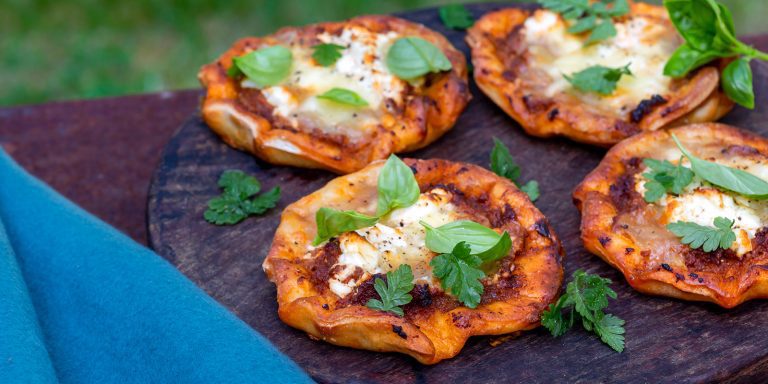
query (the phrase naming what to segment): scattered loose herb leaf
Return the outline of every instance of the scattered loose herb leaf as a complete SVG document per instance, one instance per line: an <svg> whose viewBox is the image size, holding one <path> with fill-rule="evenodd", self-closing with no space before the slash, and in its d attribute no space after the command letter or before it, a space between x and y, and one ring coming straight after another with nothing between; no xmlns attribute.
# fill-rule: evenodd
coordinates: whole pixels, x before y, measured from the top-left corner
<svg viewBox="0 0 768 384"><path fill-rule="evenodd" d="M451 63L442 51L442 50L426 40L418 37L403 37L396 40L395 42L389 49L386 56L386 64L389 71L399 78L409 81L413 80L428 73L433 73L450 70L452 67Z"/></svg>
<svg viewBox="0 0 768 384"><path fill-rule="evenodd" d="M612 94L616 88L619 81L622 75L633 75L629 69L629 64L623 67L613 68L598 65L589 67L583 70L570 75L564 75L565 79L571 83L577 89L584 92L593 92L604 96Z"/></svg>
<svg viewBox="0 0 768 384"><path fill-rule="evenodd" d="M569 27L568 32L573 34L590 33L584 44L587 45L612 37L616 35L616 31L611 18L626 15L629 11L629 3L625 0L601 0L592 2L588 0L539 0L538 2L544 7L560 14L566 20L573 20L574 24Z"/></svg>
<svg viewBox="0 0 768 384"><path fill-rule="evenodd" d="M342 233L374 225L378 221L377 217L368 216L351 210L343 211L326 207L322 207L317 211L316 216L317 234L312 244L316 246L331 238L336 236Z"/></svg>
<svg viewBox="0 0 768 384"><path fill-rule="evenodd" d="M414 277L410 265L406 264L401 264L397 269L386 273L386 282L380 278L376 277L374 283L374 288L379 295L380 299L370 299L366 304L367 307L386 312L390 312L402 317L404 314L401 306L407 304L412 301L412 297L409 293L414 287L413 281Z"/></svg>
<svg viewBox="0 0 768 384"><path fill-rule="evenodd" d="M680 195L685 187L690 184L693 178L694 174L689 168L682 166L682 156L677 165L665 160L663 161L647 158L642 161L650 170L642 175L646 178L644 197L645 201L650 203L655 202L662 198L665 194L669 193Z"/></svg>
<svg viewBox="0 0 768 384"><path fill-rule="evenodd" d="M350 90L342 88L333 88L324 93L317 96L320 99L329 100L338 103L347 105L360 107L361 106L367 106L368 102L363 98L356 93Z"/></svg>
<svg viewBox="0 0 768 384"><path fill-rule="evenodd" d="M450 4L452 5L441 6L438 11L441 21L448 28L461 30L469 28L474 24L474 20L472 16L463 4Z"/></svg>
<svg viewBox="0 0 768 384"><path fill-rule="evenodd" d="M343 51L346 47L337 44L324 43L313 46L314 50L312 56L315 61L322 66L327 67L334 64L342 55L341 51Z"/></svg>
<svg viewBox="0 0 768 384"><path fill-rule="evenodd" d="M420 193L419 187L411 168L407 165L395 155L390 156L381 170L377 180L378 189L377 216L382 216L397 208L402 208L410 206L418 200Z"/></svg>
<svg viewBox="0 0 768 384"><path fill-rule="evenodd" d="M250 52L242 56L233 58L233 63L247 78L255 83L260 88L275 85L281 82L290 72L292 64L292 53L288 48L277 45L263 48Z"/></svg>
<svg viewBox="0 0 768 384"><path fill-rule="evenodd" d="M728 249L736 239L736 236L732 229L734 221L724 217L716 217L714 220L714 227L703 226L695 223L680 221L668 224L667 227L672 233L681 238L681 243L689 245L692 249L700 248L706 252L711 252L719 248Z"/></svg>
<svg viewBox="0 0 768 384"><path fill-rule="evenodd" d="M523 185L519 183L518 179L521 173L521 169L516 163L510 153L509 149L498 139L494 137L494 147L491 152L490 157L490 166L492 171L498 175L506 178L512 181L524 192L528 195L531 201L536 201L540 195L538 181L532 180Z"/></svg>
<svg viewBox="0 0 768 384"><path fill-rule="evenodd" d="M760 51L738 40L735 34L734 22L730 11L722 4L714 0L664 0L664 4L674 25L685 41L674 53L665 65L664 74L676 78L684 77L690 72L715 59L736 57L736 59L725 68L721 77L722 86L726 94L735 102L749 109L754 109L754 95L751 70L749 63L751 59L768 60L768 53Z"/></svg>
<svg viewBox="0 0 768 384"><path fill-rule="evenodd" d="M725 166L696 157L684 148L676 136L672 133L672 138L685 157L687 157L691 163L691 169L698 177L718 187L741 194L754 199L764 199L768 198L768 182L752 174L742 170Z"/></svg>
<svg viewBox="0 0 768 384"><path fill-rule="evenodd" d="M224 190L221 195L210 200L207 209L204 213L205 220L215 225L229 225L237 223L252 215L259 215L274 207L280 197L280 188L276 187L263 194L256 196L261 191L261 186L256 178L237 170L227 170L220 177L217 185Z"/></svg>
<svg viewBox="0 0 768 384"><path fill-rule="evenodd" d="M476 308L480 301L484 288L480 280L486 275L479 267L483 262L477 255L472 255L470 246L466 242L462 241L457 243L449 253L443 253L433 258L430 262L434 276L440 279L442 288L453 295L466 306L470 308Z"/></svg>
<svg viewBox="0 0 768 384"><path fill-rule="evenodd" d="M559 298L555 304L550 304L549 308L542 313L541 323L546 328L556 337L563 335L572 327L576 319L580 318L585 330L596 333L602 341L618 352L622 352L624 348L624 320L603 311L608 305L608 297L615 299L618 295L609 287L611 280L595 275L586 273L580 269L573 273L572 280L567 285L565 294ZM563 314L563 310L573 307L567 317Z"/></svg>
<svg viewBox="0 0 768 384"><path fill-rule="evenodd" d="M439 253L451 253L458 243L464 243L469 246L473 255L477 255L483 262L487 262L497 260L504 257L509 253L512 245L510 235L506 232L500 235L495 231L478 223L467 220L460 220L445 224L439 227L433 227L421 220L420 224L426 228L426 236L425 243L427 247L434 252Z"/></svg>

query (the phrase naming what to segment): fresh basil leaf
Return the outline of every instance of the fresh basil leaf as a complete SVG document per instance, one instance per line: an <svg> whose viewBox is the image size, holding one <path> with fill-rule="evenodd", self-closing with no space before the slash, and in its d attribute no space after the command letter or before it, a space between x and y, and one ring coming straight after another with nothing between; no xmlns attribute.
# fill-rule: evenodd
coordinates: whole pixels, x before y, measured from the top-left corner
<svg viewBox="0 0 768 384"><path fill-rule="evenodd" d="M313 49L314 49L312 57L317 63L324 67L327 67L334 64L342 55L341 51L345 49L346 47L337 44L323 43L314 46Z"/></svg>
<svg viewBox="0 0 768 384"><path fill-rule="evenodd" d="M717 14L708 1L704 0L664 0L664 5L668 11L671 20L688 45L698 51L706 51L712 46L714 39L717 34Z"/></svg>
<svg viewBox="0 0 768 384"><path fill-rule="evenodd" d="M688 158L691 163L691 168L696 175L712 184L724 189L735 192L754 199L764 199L768 198L768 183L762 179L752 174L742 170L725 166L698 158L685 149L673 133L672 138L683 154Z"/></svg>
<svg viewBox="0 0 768 384"><path fill-rule="evenodd" d="M278 84L290 73L292 62L292 53L288 48L278 45L263 48L250 52L242 56L233 59L234 64L243 72L248 79L254 82L257 86L261 88Z"/></svg>
<svg viewBox="0 0 768 384"><path fill-rule="evenodd" d="M480 302L484 288L480 280L485 277L485 274L479 267L482 262L478 257L471 254L469 245L464 242L458 242L450 252L441 254L433 258L430 262L434 276L439 279L443 289L456 297L461 303L470 308L476 308Z"/></svg>
<svg viewBox="0 0 768 384"><path fill-rule="evenodd" d="M416 202L420 194L420 190L412 170L404 162L394 155L390 156L381 170L378 177L378 190L377 215L380 217L397 208L404 208L410 206Z"/></svg>
<svg viewBox="0 0 768 384"><path fill-rule="evenodd" d="M584 44L587 45L610 38L616 35L617 32L612 22L610 21L604 21L597 25L596 25L588 37Z"/></svg>
<svg viewBox="0 0 768 384"><path fill-rule="evenodd" d="M242 71L240 70L236 64L234 64L234 59L232 64L226 71L227 76L231 78L236 78L243 75Z"/></svg>
<svg viewBox="0 0 768 384"><path fill-rule="evenodd" d="M386 63L388 70L396 76L407 81L413 80L428 73L446 71L452 68L451 63L442 51L437 47L431 43L419 37L403 37L396 40L395 42L389 49L386 56Z"/></svg>
<svg viewBox="0 0 768 384"><path fill-rule="evenodd" d="M465 242L471 249L471 253L481 258L484 262L496 260L505 257L509 252L511 248L511 239L507 231L500 235L493 230L478 223L467 220L460 220L437 227L433 227L421 220L420 224L426 228L426 237L425 241L427 248L437 253L450 253L458 243Z"/></svg>
<svg viewBox="0 0 768 384"><path fill-rule="evenodd" d="M570 76L564 75L565 79L571 83L577 89L584 92L593 92L602 95L609 95L614 92L622 75L631 75L629 68L630 63L625 66L617 68L611 68L598 65L589 67L581 71L575 73Z"/></svg>
<svg viewBox="0 0 768 384"><path fill-rule="evenodd" d="M450 4L452 5L441 6L438 11L441 21L448 28L461 30L469 28L474 24L474 20L472 16L463 4Z"/></svg>
<svg viewBox="0 0 768 384"><path fill-rule="evenodd" d="M749 63L751 59L742 57L731 62L723 71L721 83L725 92L731 100L749 109L754 109L754 97L752 71Z"/></svg>
<svg viewBox="0 0 768 384"><path fill-rule="evenodd" d="M368 102L356 93L350 90L342 88L332 88L332 89L322 94L317 96L317 98L332 101L337 103L342 104L353 106L367 106Z"/></svg>
<svg viewBox="0 0 768 384"><path fill-rule="evenodd" d="M317 211L316 216L317 234L312 245L316 246L331 238L343 233L374 225L378 220L378 218L365 215L351 210L343 211L326 207L322 207Z"/></svg>
<svg viewBox="0 0 768 384"><path fill-rule="evenodd" d="M676 50L664 66L664 75L676 78L680 78L685 76L693 70L719 57L721 53L713 51L706 51L704 52L696 50L686 43L684 43L676 49Z"/></svg>

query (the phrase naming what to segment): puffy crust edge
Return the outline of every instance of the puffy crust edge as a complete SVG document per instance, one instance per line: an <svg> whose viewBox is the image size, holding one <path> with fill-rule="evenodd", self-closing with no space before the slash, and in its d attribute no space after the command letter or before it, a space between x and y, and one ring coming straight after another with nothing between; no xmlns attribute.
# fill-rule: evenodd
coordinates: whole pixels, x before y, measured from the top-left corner
<svg viewBox="0 0 768 384"><path fill-rule="evenodd" d="M326 169L338 173L347 173L358 170L374 160L386 158L389 154L416 150L430 144L450 129L471 98L468 86L466 60L463 54L454 48L446 38L422 25L394 17L374 15L357 17L344 22L316 24L304 27L289 27L281 29L274 34L261 38L247 37L238 41L213 63L203 66L198 75L199 80L206 89L206 94L202 102L201 113L204 120L226 143L235 148L252 153L263 160L274 164ZM358 25L376 30L392 30L405 35L422 37L439 47L451 62L453 67L450 72L428 75L429 83L416 97L408 97L401 116L385 115L377 136L368 138L360 150L354 152L338 144L322 140L307 133L274 128L268 119L243 107L239 102L235 81L226 75L226 69L232 65L232 59L244 53L250 47L257 47L263 44L276 44L286 39L316 34L321 31L343 27L345 24Z"/></svg>
<svg viewBox="0 0 768 384"><path fill-rule="evenodd" d="M682 86L670 94L665 104L655 108L636 124L621 119L583 110L579 102L567 103L556 102L550 107L528 106L526 90L521 88L518 81L505 79L504 73L507 69L494 44L494 40L502 39L525 22L531 11L515 8L507 8L486 14L469 29L466 40L471 49L471 59L474 66L474 77L479 88L511 117L517 121L528 134L539 137L566 136L576 141L599 146L610 146L636 133L685 124L714 121L725 115L733 106L733 102L727 98L719 86L719 67L728 63L722 60L701 68L691 75ZM642 3L631 3L631 13L658 15L664 8ZM558 113L552 113L555 107Z"/></svg>
<svg viewBox="0 0 768 384"><path fill-rule="evenodd" d="M573 194L574 202L582 214L581 229L581 237L586 249L599 257L623 273L627 281L634 289L647 294L672 297L685 300L712 302L726 308L732 308L745 301L756 298L768 298L768 271L755 266L749 268L746 275L740 277L737 292L730 292L711 280L705 280L705 284L694 284L689 279L679 280L674 274L664 270L657 270L640 273L634 269L626 254L626 248L639 249L631 237L617 234L612 231L613 221L618 212L609 195L610 186L626 171L621 159L629 159L646 148L652 147L660 140L669 139L672 133L683 140L718 141L728 145L747 145L755 148L764 153L768 153L768 140L754 134L735 127L717 123L703 123L683 126L671 129L643 133L623 141L610 149L602 161L576 188Z"/></svg>
<svg viewBox="0 0 768 384"><path fill-rule="evenodd" d="M398 352L407 354L424 364L433 364L458 354L469 337L476 335L496 335L535 328L539 325L540 313L557 298L563 277L562 246L543 215L514 184L477 166L440 160L417 160L405 159L406 163L416 170L416 177L423 191L425 186L450 183L465 194L486 193L494 207L511 206L517 216L516 220L526 232L523 251L515 256L515 271L523 276L524 283L513 296L501 301L481 303L475 310L460 306L449 311L432 310L428 317L409 320L407 314L403 318L358 305L353 305L336 310L333 305L338 299L334 294L316 289L307 277L307 271L297 262L315 234L314 212L322 206L335 206L341 208L338 196L353 196L360 185L375 185L382 162L376 162L360 171L334 179L321 189L288 206L284 211L271 248L263 266L268 278L277 285L278 314L282 321L315 337L333 344L377 351ZM405 340L393 332L393 325L400 326L408 336ZM367 214L364 207L356 208ZM344 206L345 210L357 207Z"/></svg>

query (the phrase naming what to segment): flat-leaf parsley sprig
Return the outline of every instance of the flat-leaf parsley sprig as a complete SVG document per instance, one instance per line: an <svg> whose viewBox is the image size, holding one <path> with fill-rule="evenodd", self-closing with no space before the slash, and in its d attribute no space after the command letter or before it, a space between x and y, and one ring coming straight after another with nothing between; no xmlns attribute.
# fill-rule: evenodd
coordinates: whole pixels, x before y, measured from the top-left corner
<svg viewBox="0 0 768 384"><path fill-rule="evenodd" d="M603 311L608 305L608 298L616 299L617 295L609 286L611 280L593 274L589 274L580 269L573 273L572 280L567 285L565 294L561 296L555 304L550 304L549 308L542 313L541 323L546 328L556 337L562 336L571 328L577 319L581 319L582 326L588 331L593 332L599 336L602 341L618 352L623 352L625 344L624 333L624 320ZM565 309L571 309L569 313L564 314Z"/></svg>
<svg viewBox="0 0 768 384"><path fill-rule="evenodd" d="M494 147L491 152L490 157L490 166L492 171L498 175L507 178L516 184L520 190L526 193L532 202L536 201L540 195L539 185L536 180L529 180L526 184L521 184L518 180L521 174L521 169L512 157L508 148L498 139L494 137Z"/></svg>
<svg viewBox="0 0 768 384"><path fill-rule="evenodd" d="M219 177L218 185L223 191L221 195L210 200L207 209L204 213L205 220L215 225L229 225L237 223L252 215L259 215L274 207L280 198L280 188L276 187L260 195L261 186L257 179L238 170L227 170Z"/></svg>
<svg viewBox="0 0 768 384"><path fill-rule="evenodd" d="M386 273L386 282L377 276L374 281L374 288L379 295L380 299L370 299L366 304L367 307L386 312L390 312L402 317L404 313L401 306L410 303L412 299L411 291L414 287L414 277L410 265L406 264L401 264L397 269Z"/></svg>
<svg viewBox="0 0 768 384"><path fill-rule="evenodd" d="M539 0L538 2L544 7L560 14L566 20L573 20L574 24L569 27L568 32L574 34L590 32L590 33L584 44L590 44L615 36L617 32L611 18L626 15L629 11L629 3L625 0L601 0L592 2L589 0Z"/></svg>
<svg viewBox="0 0 768 384"><path fill-rule="evenodd" d="M719 248L726 249L730 248L734 241L736 241L736 236L732 228L734 221L725 217L716 217L713 223L715 227L704 226L691 222L686 222L680 221L668 224L666 227L677 236L681 238L681 243L689 245L692 249L700 248L705 252L712 252Z"/></svg>

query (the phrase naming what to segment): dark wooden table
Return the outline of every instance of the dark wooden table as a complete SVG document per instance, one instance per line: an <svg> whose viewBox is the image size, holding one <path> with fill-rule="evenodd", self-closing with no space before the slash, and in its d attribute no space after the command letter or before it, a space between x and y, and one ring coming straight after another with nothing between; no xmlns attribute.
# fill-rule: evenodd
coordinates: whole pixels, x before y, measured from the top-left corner
<svg viewBox="0 0 768 384"><path fill-rule="evenodd" d="M95 100L59 102L35 106L24 106L0 109L0 145L27 169L81 206L123 231L141 243L147 244L146 221L146 203L150 178L158 163L164 146L177 128L196 112L200 92L196 90ZM744 381L766 381L761 376L767 362L759 358L743 367L739 378ZM768 34L745 39L763 50L768 50ZM679 353L697 353L680 344ZM721 351L725 357L737 350ZM709 353L705 360L714 357Z"/></svg>

